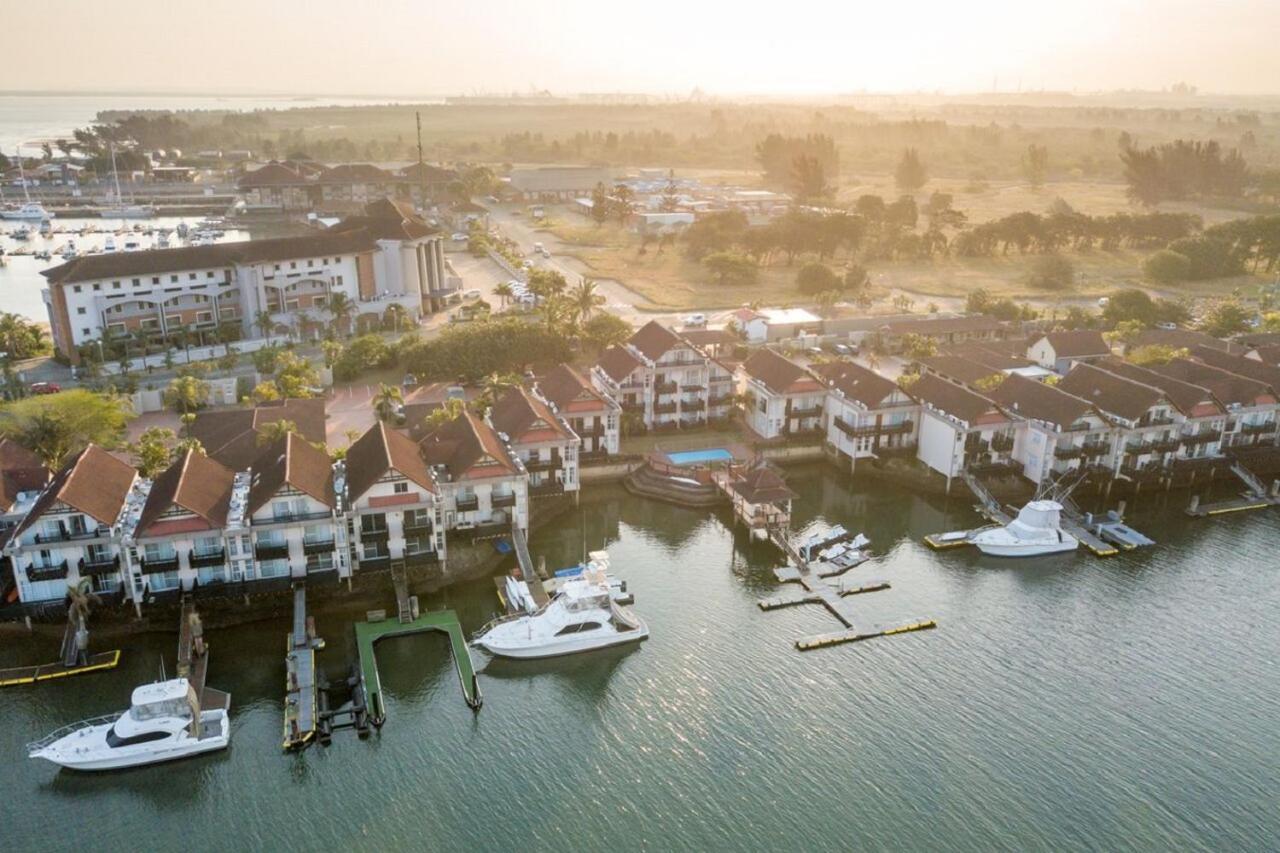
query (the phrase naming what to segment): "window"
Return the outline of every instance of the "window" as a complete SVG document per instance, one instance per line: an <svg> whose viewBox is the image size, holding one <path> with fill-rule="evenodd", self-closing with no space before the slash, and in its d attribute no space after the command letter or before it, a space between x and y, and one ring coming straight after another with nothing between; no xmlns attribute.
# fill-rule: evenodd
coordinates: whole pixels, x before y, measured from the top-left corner
<svg viewBox="0 0 1280 853"><path fill-rule="evenodd" d="M171 274L170 279L171 283L175 283L179 281L179 276L175 274Z"/></svg>
<svg viewBox="0 0 1280 853"><path fill-rule="evenodd" d="M340 287L343 285L343 278L340 274L335 277L335 284Z"/></svg>
<svg viewBox="0 0 1280 853"><path fill-rule="evenodd" d="M151 731L128 737L121 737L116 734L114 725L108 732L106 738L109 747L116 748L157 741L166 739L172 736L172 733L163 730Z"/></svg>
<svg viewBox="0 0 1280 853"><path fill-rule="evenodd" d="M157 276L153 276L151 279L151 284L156 285L160 283L160 278Z"/></svg>
<svg viewBox="0 0 1280 853"><path fill-rule="evenodd" d="M569 624L562 628L557 632L557 636L579 633L595 630L601 628L600 623L592 622L585 622L581 623Z"/></svg>
<svg viewBox="0 0 1280 853"><path fill-rule="evenodd" d="M287 560L276 560L259 561L259 577L264 578L282 577L289 574L289 568Z"/></svg>
<svg viewBox="0 0 1280 853"><path fill-rule="evenodd" d="M318 554L311 554L306 557L306 569L308 572L329 570L334 567L333 555L332 551Z"/></svg>
<svg viewBox="0 0 1280 853"><path fill-rule="evenodd" d="M72 290L76 293L81 293L82 289L81 285L74 285Z"/></svg>
<svg viewBox="0 0 1280 853"><path fill-rule="evenodd" d="M197 274L193 272L192 272L190 273L189 274L189 280L193 281L197 279Z"/></svg>
<svg viewBox="0 0 1280 853"><path fill-rule="evenodd" d="M86 314L86 308L82 306L77 308L77 314L82 315Z"/></svg>
<svg viewBox="0 0 1280 853"><path fill-rule="evenodd" d="M133 278L131 281L132 286L136 287L140 285L140 278ZM118 282L113 282L113 286L118 288L120 283Z"/></svg>
<svg viewBox="0 0 1280 853"><path fill-rule="evenodd" d="M296 269L297 267L297 262L295 261L291 261L290 264L290 269Z"/></svg>
<svg viewBox="0 0 1280 853"><path fill-rule="evenodd" d="M120 289L121 285L120 282L113 282L113 289ZM136 283L137 281L135 278L134 282Z"/></svg>
<svg viewBox="0 0 1280 853"><path fill-rule="evenodd" d="M408 483L404 482L398 482L393 484L393 491L397 494L404 494L408 492Z"/></svg>
<svg viewBox="0 0 1280 853"><path fill-rule="evenodd" d="M91 330L88 328L82 328L82 335L87 336L91 334Z"/></svg>
<svg viewBox="0 0 1280 853"><path fill-rule="evenodd" d="M149 562L163 561L172 559L177 555L171 542L165 542L163 543L147 543L144 547L145 560Z"/></svg>
<svg viewBox="0 0 1280 853"><path fill-rule="evenodd" d="M207 271L206 274L206 278L212 279L214 276L214 272L212 271Z"/></svg>

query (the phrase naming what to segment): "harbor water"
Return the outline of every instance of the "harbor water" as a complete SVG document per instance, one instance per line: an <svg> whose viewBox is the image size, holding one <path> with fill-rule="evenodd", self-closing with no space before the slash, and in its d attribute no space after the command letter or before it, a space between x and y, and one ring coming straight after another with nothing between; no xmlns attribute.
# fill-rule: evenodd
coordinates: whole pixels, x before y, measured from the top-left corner
<svg viewBox="0 0 1280 853"><path fill-rule="evenodd" d="M605 544L653 633L641 646L536 663L492 662L481 670L484 709L474 716L462 699L444 638L430 634L388 641L377 652L389 717L382 731L365 742L341 732L330 746L291 756L280 753L286 617L210 633L210 683L233 694L233 746L220 755L103 776L75 774L24 758L23 743L70 721L123 707L133 685L154 678L164 656L172 672L173 634L123 638L124 661L114 672L0 691L0 789L7 847L28 849L201 849L521 850L1265 850L1280 845L1280 573L1275 556L1280 520L1274 510L1189 523L1180 512L1186 496L1139 500L1130 520L1160 544L1107 559L1080 554L1024 561L985 558L970 550L933 553L919 541L924 534L972 526L978 520L966 500L919 496L815 467L790 470L801 526L825 520L867 532L881 557L852 571L861 578L886 578L893 589L850 599L868 625L932 616L939 629L805 653L793 649L796 638L836 627L820 606L761 613L756 601L783 590L772 575L777 553L734 532L727 512L692 511L635 498L612 486L591 489L578 509L532 538L531 549L555 568ZM318 631L329 643L318 659L336 677L353 656L351 622L363 613L331 608L316 612ZM453 606L470 633L495 613L493 585L487 579L425 599L427 607ZM0 656L6 664L53 656L53 640L38 648L6 636Z"/></svg>

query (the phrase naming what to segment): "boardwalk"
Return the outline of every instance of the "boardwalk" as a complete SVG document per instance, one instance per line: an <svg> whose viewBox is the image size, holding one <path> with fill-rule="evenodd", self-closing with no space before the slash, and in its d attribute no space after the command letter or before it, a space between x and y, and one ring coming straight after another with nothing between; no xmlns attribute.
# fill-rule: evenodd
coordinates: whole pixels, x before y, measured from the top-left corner
<svg viewBox="0 0 1280 853"><path fill-rule="evenodd" d="M318 729L317 682L315 651L324 644L314 636L314 623L307 617L305 586L299 582L294 589L293 627L287 638L286 671L286 693L283 746L287 750L304 748L312 741Z"/></svg>

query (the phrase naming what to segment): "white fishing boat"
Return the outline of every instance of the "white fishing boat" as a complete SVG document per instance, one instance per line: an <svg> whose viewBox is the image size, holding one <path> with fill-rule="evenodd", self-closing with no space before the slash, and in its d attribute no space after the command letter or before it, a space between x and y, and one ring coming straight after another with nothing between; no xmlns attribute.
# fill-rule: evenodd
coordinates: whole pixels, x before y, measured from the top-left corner
<svg viewBox="0 0 1280 853"><path fill-rule="evenodd" d="M229 745L230 725L227 707L202 710L194 690L184 677L140 686L133 691L130 708L123 713L86 720L63 728L27 746L29 757L44 759L67 768L79 770L107 770L141 766L184 758L225 748Z"/></svg>
<svg viewBox="0 0 1280 853"><path fill-rule="evenodd" d="M61 253L61 257L65 260L72 260L78 257L79 253L74 241L75 240L69 240Z"/></svg>
<svg viewBox="0 0 1280 853"><path fill-rule="evenodd" d="M813 533L805 537L797 546L797 550L801 558L807 562L816 559L820 551L843 538L848 536L848 532L842 525L836 524L831 528Z"/></svg>
<svg viewBox="0 0 1280 853"><path fill-rule="evenodd" d="M15 157L19 171L19 179L23 189L24 203L16 207L6 207L0 210L0 218L15 220L25 220L44 221L54 219L54 214L46 210L40 202L32 202L26 180L19 146Z"/></svg>
<svg viewBox="0 0 1280 853"><path fill-rule="evenodd" d="M20 241L25 241L30 239L32 235L31 229L27 226L21 225L12 232L10 236L14 239Z"/></svg>
<svg viewBox="0 0 1280 853"><path fill-rule="evenodd" d="M969 541L985 554L1006 557L1031 557L1073 551L1078 548L1079 541L1061 528L1060 519L1063 505L1052 499L1036 499L1023 506L1016 518L1006 525L982 529L969 536Z"/></svg>
<svg viewBox="0 0 1280 853"><path fill-rule="evenodd" d="M105 240L102 249L103 252L116 252L116 244L113 236L108 235Z"/></svg>
<svg viewBox="0 0 1280 853"><path fill-rule="evenodd" d="M525 659L546 658L600 649L643 640L649 636L648 625L631 611L613 600L608 575L608 552L593 552L580 575L566 579L555 597L538 611L500 619L483 629L473 642L478 647L498 657Z"/></svg>
<svg viewBox="0 0 1280 853"><path fill-rule="evenodd" d="M53 230L52 223L48 218L41 221L38 231L40 235L45 236L52 234Z"/></svg>
<svg viewBox="0 0 1280 853"><path fill-rule="evenodd" d="M544 582L544 588L550 595L554 595L563 589L565 584L572 579L580 577L585 570L585 564L580 564L576 566L556 571L552 577ZM626 605L634 603L634 595L629 592L626 581L606 573L606 577L612 599L619 604Z"/></svg>

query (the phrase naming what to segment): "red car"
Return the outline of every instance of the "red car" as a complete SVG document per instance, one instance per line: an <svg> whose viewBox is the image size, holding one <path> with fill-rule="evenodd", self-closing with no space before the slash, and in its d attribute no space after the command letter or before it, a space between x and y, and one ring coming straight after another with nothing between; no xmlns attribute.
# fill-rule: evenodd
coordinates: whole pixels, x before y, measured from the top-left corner
<svg viewBox="0 0 1280 853"><path fill-rule="evenodd" d="M60 386L55 383L49 382L37 382L31 384L30 389L31 393L39 395L59 393L61 390Z"/></svg>

